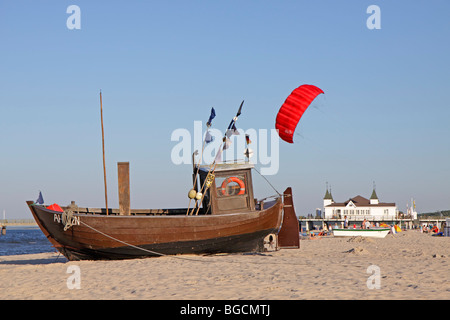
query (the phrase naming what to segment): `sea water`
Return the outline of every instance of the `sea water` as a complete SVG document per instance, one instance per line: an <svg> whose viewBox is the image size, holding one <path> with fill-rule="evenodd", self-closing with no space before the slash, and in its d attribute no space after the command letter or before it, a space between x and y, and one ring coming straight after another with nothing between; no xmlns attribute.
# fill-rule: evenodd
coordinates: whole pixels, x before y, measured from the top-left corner
<svg viewBox="0 0 450 320"><path fill-rule="evenodd" d="M38 227L28 226L7 226L5 235L0 235L0 256L10 255L29 254L48 252L55 252L54 248L49 241Z"/></svg>

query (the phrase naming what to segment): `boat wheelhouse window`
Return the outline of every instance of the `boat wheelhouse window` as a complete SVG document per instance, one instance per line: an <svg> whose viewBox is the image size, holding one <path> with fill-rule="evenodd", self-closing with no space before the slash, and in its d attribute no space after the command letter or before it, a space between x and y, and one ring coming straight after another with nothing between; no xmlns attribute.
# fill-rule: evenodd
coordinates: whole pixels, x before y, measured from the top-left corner
<svg viewBox="0 0 450 320"><path fill-rule="evenodd" d="M251 211L255 210L255 200L253 195L251 171L252 165L245 163L235 163L231 164L219 164L215 170L211 186L207 191L202 205L206 213L210 212L213 215ZM210 167L201 167L199 173L201 186L205 183Z"/></svg>
<svg viewBox="0 0 450 320"><path fill-rule="evenodd" d="M216 193L219 198L232 196L236 196L247 195L248 191L246 177L244 174L236 174L232 175L223 177L216 177L215 186L216 184Z"/></svg>

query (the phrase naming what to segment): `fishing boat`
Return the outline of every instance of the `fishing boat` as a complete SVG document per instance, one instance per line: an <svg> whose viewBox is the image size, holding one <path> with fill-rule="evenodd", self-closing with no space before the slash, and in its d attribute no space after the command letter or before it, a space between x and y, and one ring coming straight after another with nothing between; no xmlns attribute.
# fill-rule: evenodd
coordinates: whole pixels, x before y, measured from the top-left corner
<svg viewBox="0 0 450 320"><path fill-rule="evenodd" d="M222 164L216 168L215 177L203 200L202 207L195 208L194 214L188 208L174 209L115 209L79 207L73 201L69 206L61 207L57 205L46 206L32 201L26 201L39 227L57 250L70 260L99 260L139 258L153 256L184 254L254 252L262 251L264 238L271 233L278 234L282 228L283 214L286 209L292 218L295 214L292 204L292 190L288 187L283 195L257 201L254 200L251 170L254 166L248 162L240 164ZM200 184L208 177L207 168L199 167ZM283 204L286 200L290 206L283 211ZM119 193L119 201L124 196Z"/></svg>
<svg viewBox="0 0 450 320"><path fill-rule="evenodd" d="M339 237L351 237L358 236L365 237L384 238L388 234L391 229L389 228L376 228L364 229L348 228L346 229L333 229L333 235Z"/></svg>

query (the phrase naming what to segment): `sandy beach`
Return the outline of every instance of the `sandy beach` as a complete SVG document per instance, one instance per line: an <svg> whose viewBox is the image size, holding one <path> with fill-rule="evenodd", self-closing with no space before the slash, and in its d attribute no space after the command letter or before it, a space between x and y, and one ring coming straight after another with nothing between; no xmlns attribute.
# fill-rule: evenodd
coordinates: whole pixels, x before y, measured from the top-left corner
<svg viewBox="0 0 450 320"><path fill-rule="evenodd" d="M436 237L416 231L405 231L382 239L329 237L316 240L302 240L300 250L288 249L257 254L244 254L197 256L193 255L117 261L85 261L69 262L62 256L54 253L8 256L0 256L0 299L182 299L197 300L220 299L276 299L290 300L305 299L414 299L450 299L450 238ZM78 283L80 288L68 288ZM80 276L71 281L76 274Z"/></svg>

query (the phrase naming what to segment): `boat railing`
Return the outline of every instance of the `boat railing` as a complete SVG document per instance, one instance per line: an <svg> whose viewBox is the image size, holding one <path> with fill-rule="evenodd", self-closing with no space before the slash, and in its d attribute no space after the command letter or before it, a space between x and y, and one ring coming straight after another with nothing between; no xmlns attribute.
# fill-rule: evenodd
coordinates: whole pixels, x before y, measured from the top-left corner
<svg viewBox="0 0 450 320"><path fill-rule="evenodd" d="M255 210L262 210L267 209L271 207L276 203L278 198L279 198L279 195L273 195L260 199L254 199L255 201Z"/></svg>
<svg viewBox="0 0 450 320"><path fill-rule="evenodd" d="M147 216L168 215L186 215L186 208L175 208L173 209L130 209L130 216ZM98 208L78 207L68 206L66 207L62 207L63 210L71 209L73 213L78 214L106 215L106 208ZM116 208L108 208L108 214L113 216L115 215L120 216L120 210Z"/></svg>

